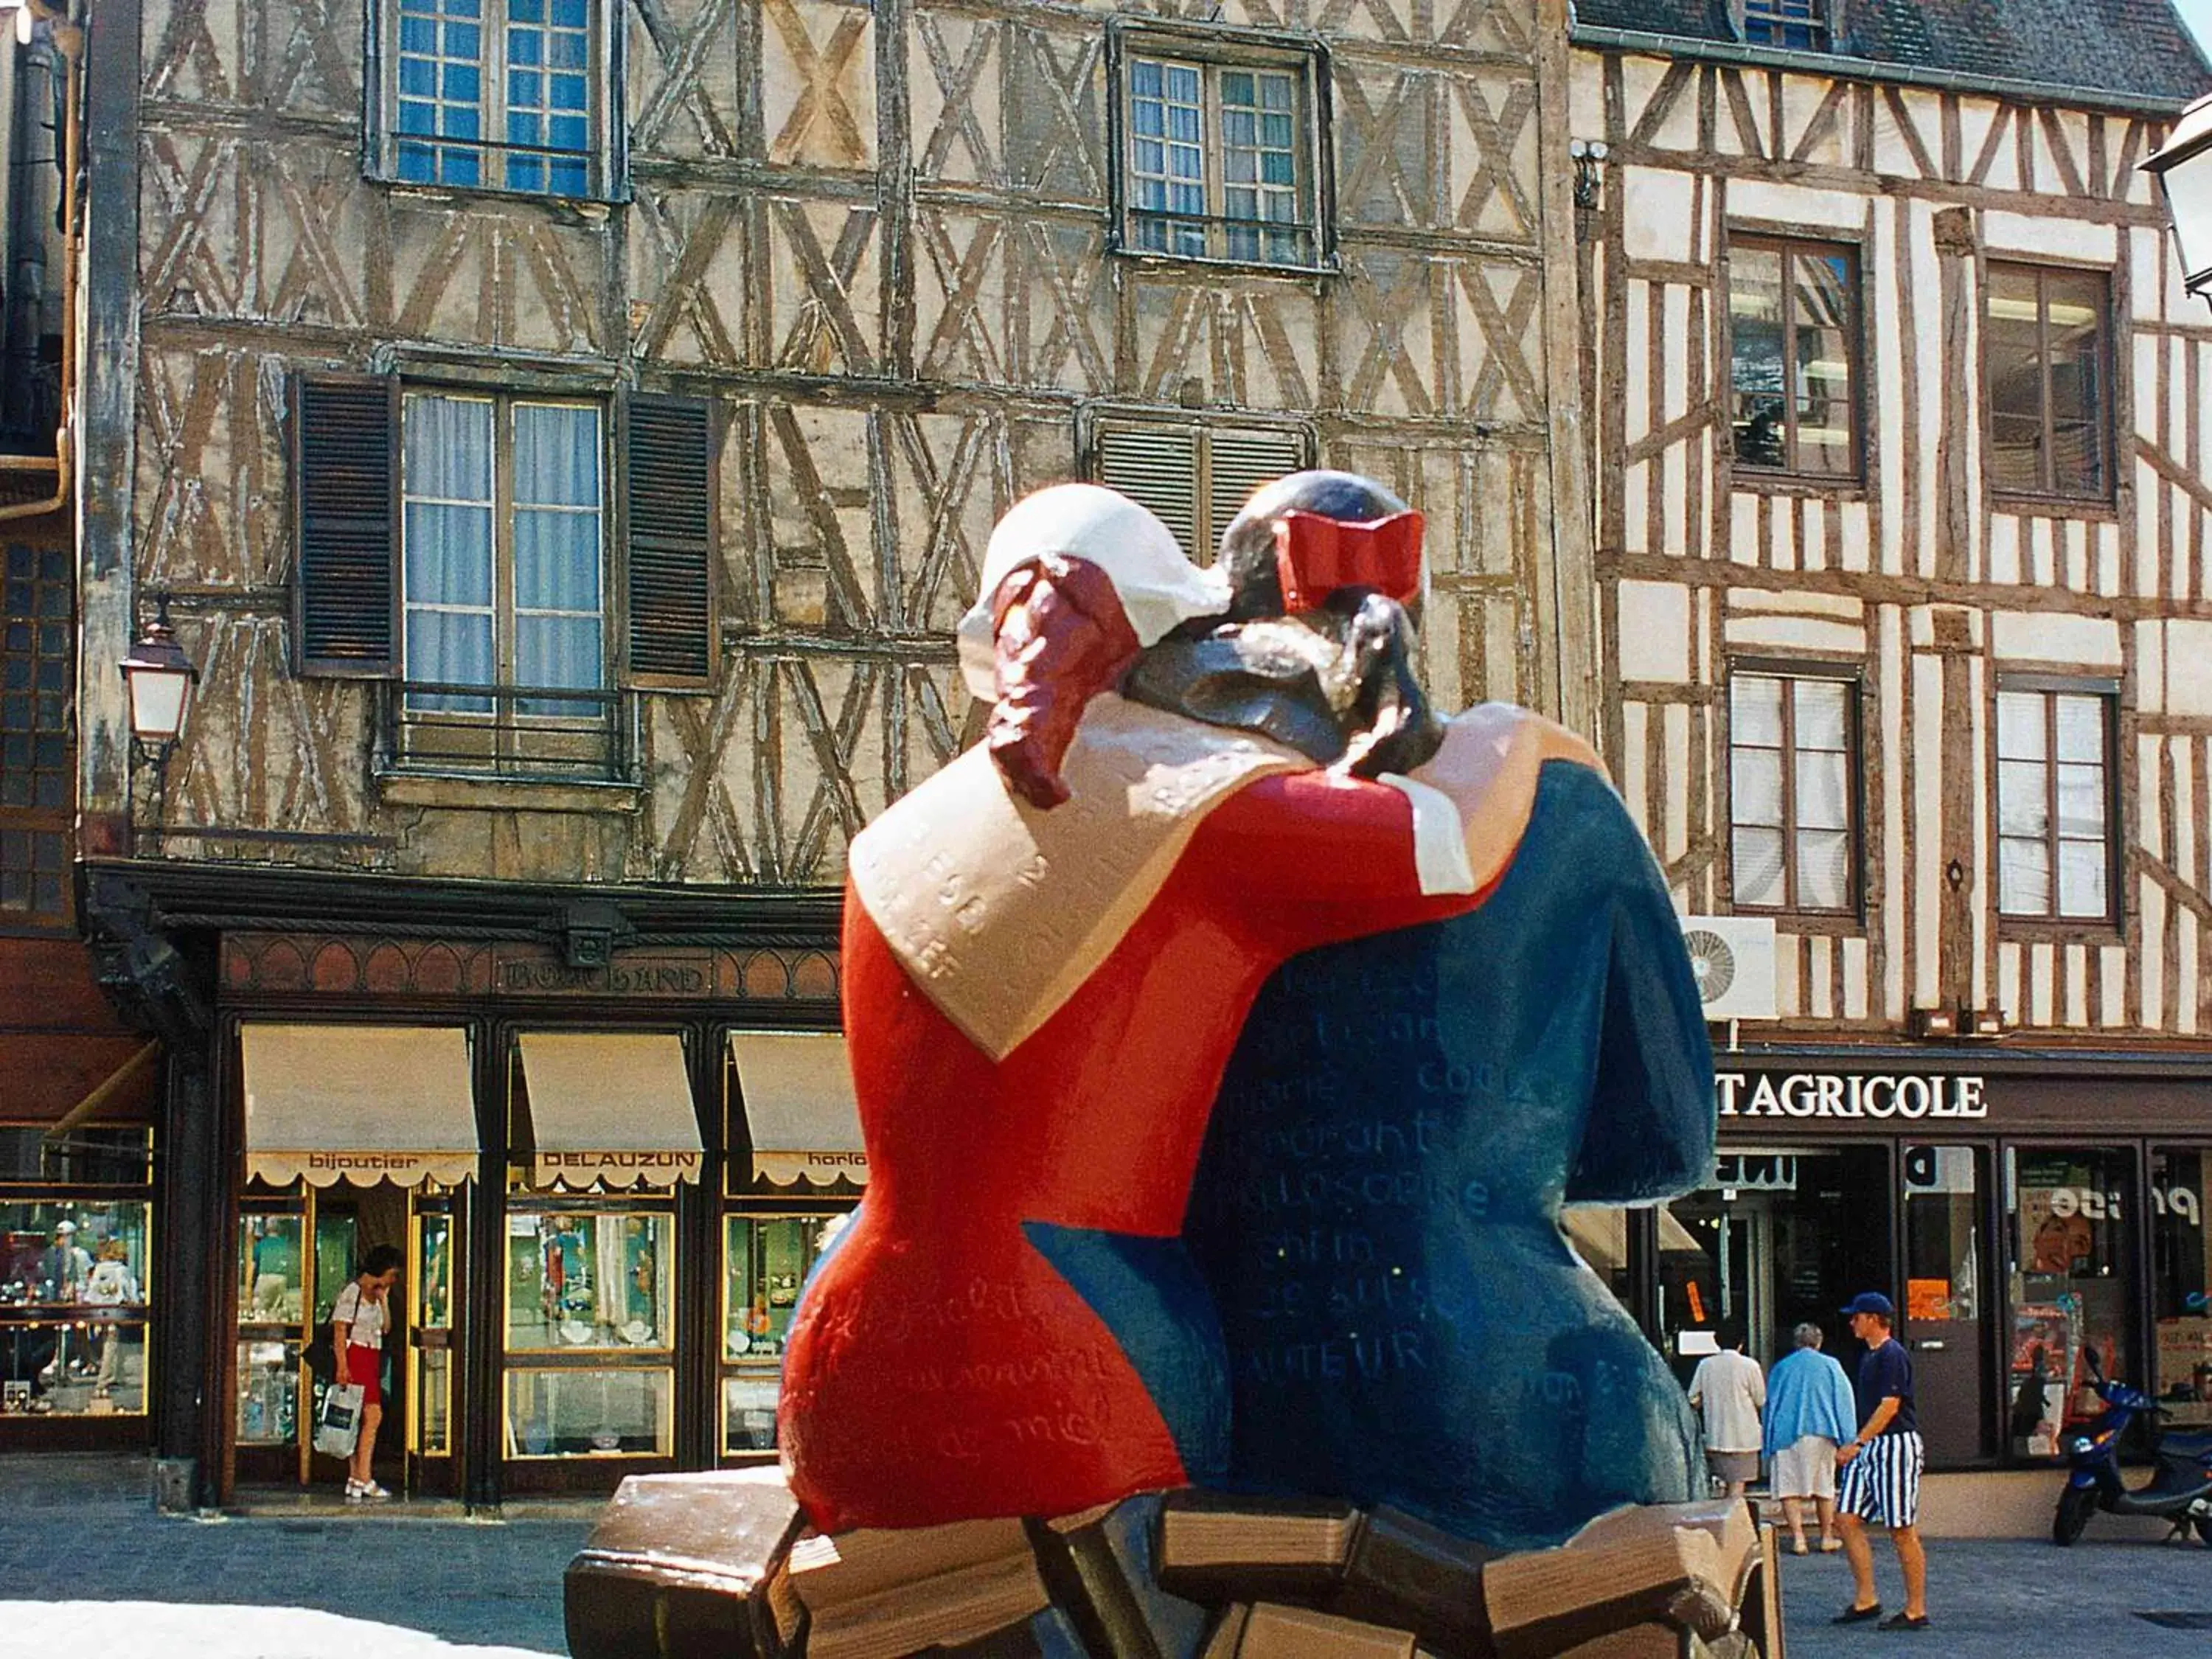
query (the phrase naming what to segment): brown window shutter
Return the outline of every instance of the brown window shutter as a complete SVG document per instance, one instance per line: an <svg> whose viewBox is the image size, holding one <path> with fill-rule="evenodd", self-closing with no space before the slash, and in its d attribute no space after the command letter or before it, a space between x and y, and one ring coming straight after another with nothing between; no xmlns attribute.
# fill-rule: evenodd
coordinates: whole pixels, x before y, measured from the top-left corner
<svg viewBox="0 0 2212 1659"><path fill-rule="evenodd" d="M398 381L387 377L309 374L294 377L292 448L295 500L294 635L296 665L301 674L368 679L396 676L398 659L397 514L398 511Z"/></svg>
<svg viewBox="0 0 2212 1659"><path fill-rule="evenodd" d="M718 667L719 631L714 604L715 527L714 425L713 405L705 400L634 394L627 402L624 450L627 538L627 684L651 689L702 689L713 685Z"/></svg>
<svg viewBox="0 0 2212 1659"><path fill-rule="evenodd" d="M1211 550L1255 489L1261 485L1309 466L1307 434L1291 428L1212 428L1207 432L1207 474L1208 519L1206 529Z"/></svg>
<svg viewBox="0 0 2212 1659"><path fill-rule="evenodd" d="M1175 424L1115 423L1101 425L1097 434L1096 481L1131 497L1153 512L1169 528L1188 555L1200 562L1210 562L1211 549L1199 545L1203 532L1197 507L1198 452L1195 430Z"/></svg>

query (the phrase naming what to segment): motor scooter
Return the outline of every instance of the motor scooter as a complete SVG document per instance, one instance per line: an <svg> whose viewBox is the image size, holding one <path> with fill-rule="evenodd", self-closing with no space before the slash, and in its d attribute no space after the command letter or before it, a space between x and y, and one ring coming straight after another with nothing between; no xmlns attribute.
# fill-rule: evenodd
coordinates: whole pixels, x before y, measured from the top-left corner
<svg viewBox="0 0 2212 1659"><path fill-rule="evenodd" d="M2122 1480L2118 1445L2125 1430L2137 1415L2166 1416L2154 1400L2129 1384L2103 1377L2094 1346L2085 1352L2086 1364L2095 1391L2106 1408L2066 1441L2069 1480L2061 1492L2052 1525L2053 1543L2069 1547L2081 1536L2092 1513L2100 1510L2115 1515L2151 1516L2170 1520L2176 1537L2193 1528L2201 1540L2212 1546L2212 1432L2160 1435L2154 1447L2155 1472L2145 1485L2130 1488Z"/></svg>

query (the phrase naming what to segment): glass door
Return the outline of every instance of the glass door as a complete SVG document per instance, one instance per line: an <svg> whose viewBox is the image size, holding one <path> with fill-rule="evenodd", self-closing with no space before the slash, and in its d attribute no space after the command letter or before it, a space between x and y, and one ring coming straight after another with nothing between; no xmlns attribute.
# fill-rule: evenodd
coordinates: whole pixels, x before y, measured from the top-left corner
<svg viewBox="0 0 2212 1659"><path fill-rule="evenodd" d="M453 1316L462 1293L460 1252L465 1229L457 1194L417 1194L410 1206L409 1248L402 1291L409 1313L405 1350L408 1364L406 1438L409 1491L450 1497L458 1492L458 1446L454 1416L458 1343Z"/></svg>
<svg viewBox="0 0 2212 1659"><path fill-rule="evenodd" d="M1932 1462L1949 1464L1977 1461L1992 1455L1983 1270L1981 1190L1986 1181L1984 1152L1966 1146L1907 1145L1902 1164L1905 1242L1905 1303L1900 1335L1912 1358L1917 1419Z"/></svg>
<svg viewBox="0 0 2212 1659"><path fill-rule="evenodd" d="M349 1212L318 1206L316 1190L302 1187L289 1194L264 1192L242 1199L239 1223L239 1272L233 1426L238 1479L247 1485L301 1485L311 1479L311 1428L317 1388L300 1357L316 1325L327 1322L331 1306L351 1266L355 1222Z"/></svg>
<svg viewBox="0 0 2212 1659"><path fill-rule="evenodd" d="M2015 1455L2057 1456L2068 1428L2103 1408L2090 1384L2084 1352L2094 1347L2105 1375L2138 1381L2130 1336L2135 1304L2129 1229L2136 1202L2133 1153L2124 1147L2007 1147L2005 1176L2010 1313L2008 1438Z"/></svg>

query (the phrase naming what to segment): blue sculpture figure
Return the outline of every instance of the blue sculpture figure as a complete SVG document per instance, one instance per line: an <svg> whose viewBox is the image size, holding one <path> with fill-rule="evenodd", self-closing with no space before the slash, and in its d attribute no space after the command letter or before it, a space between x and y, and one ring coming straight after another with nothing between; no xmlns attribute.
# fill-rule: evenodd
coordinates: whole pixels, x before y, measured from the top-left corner
<svg viewBox="0 0 2212 1659"><path fill-rule="evenodd" d="M1233 1486L1392 1504L1468 1538L1508 1549L1558 1543L1593 1516L1621 1503L1683 1501L1703 1489L1694 1423L1678 1383L1603 1283L1573 1255L1560 1229L1562 1203L1649 1201L1689 1189L1710 1173L1716 1125L1711 1060L1698 995L1662 878L1624 805L1599 773L1568 760L1544 764L1517 851L1485 903L1456 918L1310 951L1277 972L1261 994L1226 1074L1194 1194L1188 1238L1218 1303L1232 1368Z"/></svg>

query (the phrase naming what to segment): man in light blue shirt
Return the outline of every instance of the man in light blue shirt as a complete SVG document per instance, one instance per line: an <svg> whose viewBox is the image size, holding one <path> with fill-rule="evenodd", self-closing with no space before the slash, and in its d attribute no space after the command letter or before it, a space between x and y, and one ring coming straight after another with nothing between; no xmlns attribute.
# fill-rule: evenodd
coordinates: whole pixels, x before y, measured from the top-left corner
<svg viewBox="0 0 2212 1659"><path fill-rule="evenodd" d="M1775 1364L1768 1376L1764 1438L1771 1492L1781 1499L1796 1554L1807 1554L1802 1506L1808 1498L1816 1504L1824 1553L1843 1547L1835 1526L1836 1450L1838 1444L1853 1437L1857 1419L1851 1383L1839 1363L1821 1351L1822 1334L1817 1324L1803 1323L1795 1328L1795 1351Z"/></svg>

